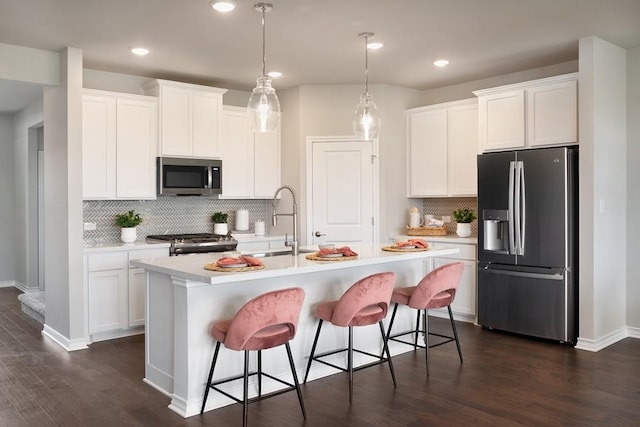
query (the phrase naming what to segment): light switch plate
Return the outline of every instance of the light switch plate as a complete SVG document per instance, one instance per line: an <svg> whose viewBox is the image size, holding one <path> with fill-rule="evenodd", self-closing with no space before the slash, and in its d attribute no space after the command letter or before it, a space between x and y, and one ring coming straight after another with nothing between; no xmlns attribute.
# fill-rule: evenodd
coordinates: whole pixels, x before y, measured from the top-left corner
<svg viewBox="0 0 640 427"><path fill-rule="evenodd" d="M451 220L450 216L442 216L441 219L443 222L447 223L451 221Z"/></svg>

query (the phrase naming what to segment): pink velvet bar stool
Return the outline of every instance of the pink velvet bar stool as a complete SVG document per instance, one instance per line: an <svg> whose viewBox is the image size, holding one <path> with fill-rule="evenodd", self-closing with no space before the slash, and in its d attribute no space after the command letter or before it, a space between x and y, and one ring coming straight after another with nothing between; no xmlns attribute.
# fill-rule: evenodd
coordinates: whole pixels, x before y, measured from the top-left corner
<svg viewBox="0 0 640 427"><path fill-rule="evenodd" d="M413 345L416 351L418 347L426 349L426 371L429 376L429 347L435 347L455 340L461 364L463 360L461 350L450 304L454 301L455 296L465 265L461 262L455 262L438 267L426 275L416 286L396 288L393 292L391 302L395 303L387 334L387 339L407 344ZM454 337L435 333L429 333L428 320L428 309L447 307ZM393 334L391 333L398 305L404 305L417 310L416 326L414 330ZM429 334L447 339L430 346L429 341ZM414 341L411 343L397 338L409 334L415 334ZM418 345L418 336L420 332L424 334L425 346ZM419 328L421 312L423 316L423 329Z"/></svg>
<svg viewBox="0 0 640 427"><path fill-rule="evenodd" d="M385 272L371 275L359 280L348 289L339 300L320 303L315 309L315 314L319 321L306 370L304 380L306 384L312 362L316 361L339 370L348 372L349 386L349 402L352 403L353 387L353 371L388 362L394 386L396 388L396 380L393 366L387 344L386 336L382 322L388 311L391 296L395 282L395 274L391 272ZM329 322L335 326L348 327L348 347L316 355L315 351L322 326L324 321ZM372 325L378 322L383 342L383 351L382 355L373 354L353 348L353 327ZM323 360L324 357L338 353L348 351L347 365L346 369ZM353 368L353 351L379 359L373 362Z"/></svg>
<svg viewBox="0 0 640 427"><path fill-rule="evenodd" d="M234 400L239 403L243 403L243 426L247 426L248 404L260 400L290 391L296 390L303 416L306 421L306 413L291 351L289 341L294 338L301 308L305 295L302 288L288 288L265 293L256 297L245 304L232 318L218 321L213 323L210 328L210 332L216 343L212 362L208 377L201 410L201 415L204 411L210 388ZM282 380L262 371L262 350L273 348L285 344L293 379L293 384ZM234 377L212 382L213 375L221 343L228 349L244 352L244 373ZM218 385L239 379L243 378L243 398L240 399L220 389ZM262 375L288 386L286 388L262 395ZM258 384L258 396L248 399L248 378L257 374ZM257 351L258 362L257 367L257 372L249 372L249 351Z"/></svg>

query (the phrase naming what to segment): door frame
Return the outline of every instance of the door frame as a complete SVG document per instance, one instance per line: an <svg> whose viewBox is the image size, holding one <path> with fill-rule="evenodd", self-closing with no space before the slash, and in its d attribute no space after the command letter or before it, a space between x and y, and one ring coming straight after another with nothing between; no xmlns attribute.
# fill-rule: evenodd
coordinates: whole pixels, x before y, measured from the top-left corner
<svg viewBox="0 0 640 427"><path fill-rule="evenodd" d="M306 139L306 158L305 162L306 180L306 199L305 203L306 207L306 216L305 220L306 238L306 242L313 242L313 199L312 195L313 173L313 144L318 143L341 142L350 142L365 141L352 135L347 136L308 136ZM380 228L379 186L379 143L377 138L371 141L372 146L373 166L372 207L372 211L374 219L372 240L374 243L379 242Z"/></svg>

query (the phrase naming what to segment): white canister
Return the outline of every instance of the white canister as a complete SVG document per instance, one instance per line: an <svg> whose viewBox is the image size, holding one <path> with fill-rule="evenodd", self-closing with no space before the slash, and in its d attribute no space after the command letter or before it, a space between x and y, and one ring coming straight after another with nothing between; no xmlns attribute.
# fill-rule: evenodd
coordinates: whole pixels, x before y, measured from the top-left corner
<svg viewBox="0 0 640 427"><path fill-rule="evenodd" d="M238 209L237 211L236 209L235 224L235 230L242 231L247 231L249 228L249 213L247 209Z"/></svg>
<svg viewBox="0 0 640 427"><path fill-rule="evenodd" d="M421 223L421 214L418 212L410 212L409 217L409 226L413 228L415 228L420 227Z"/></svg>
<svg viewBox="0 0 640 427"><path fill-rule="evenodd" d="M265 222L261 220L257 220L259 221L255 221L254 226L254 234L257 236L264 236L265 234Z"/></svg>

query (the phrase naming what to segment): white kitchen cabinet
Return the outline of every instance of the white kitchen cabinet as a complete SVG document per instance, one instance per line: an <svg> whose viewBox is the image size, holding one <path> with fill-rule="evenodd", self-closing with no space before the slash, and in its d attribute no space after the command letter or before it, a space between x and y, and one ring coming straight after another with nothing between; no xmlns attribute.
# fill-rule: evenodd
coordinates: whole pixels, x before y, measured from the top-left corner
<svg viewBox="0 0 640 427"><path fill-rule="evenodd" d="M129 262L134 259L139 259L170 256L168 246L163 248L139 249L116 248L112 251L90 253L86 255L86 283L88 306L88 330L90 337L90 341L96 341L125 336L141 332L140 326L144 326L145 316L146 275L143 269L130 266Z"/></svg>
<svg viewBox="0 0 640 427"><path fill-rule="evenodd" d="M408 158L408 197L472 196L477 194L476 183L476 156L478 152L478 128L477 99L471 99L441 104L407 110Z"/></svg>
<svg viewBox="0 0 640 427"><path fill-rule="evenodd" d="M480 145L483 151L530 148L577 143L577 75L575 73L478 91L473 92L478 97L479 113Z"/></svg>
<svg viewBox="0 0 640 427"><path fill-rule="evenodd" d="M223 189L221 198L241 198L245 199L256 198L271 198L280 184L280 173L281 169L280 160L280 129L274 132L261 133L249 131L247 112L245 108L224 106L221 125L220 153L223 163Z"/></svg>
<svg viewBox="0 0 640 427"><path fill-rule="evenodd" d="M156 199L156 190L155 162L157 143L157 99L150 97L92 90L85 90L83 96L83 199L121 199Z"/></svg>
<svg viewBox="0 0 640 427"><path fill-rule="evenodd" d="M145 93L159 98L160 146L159 151L161 156L214 158L219 157L219 129L223 95L227 90L218 88L161 80L153 80L143 85Z"/></svg>

